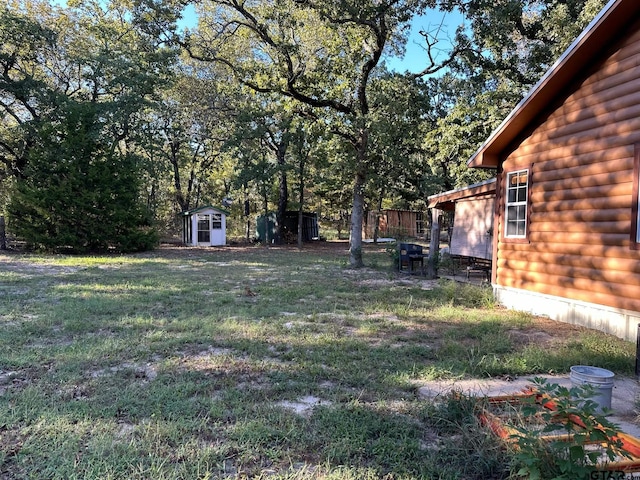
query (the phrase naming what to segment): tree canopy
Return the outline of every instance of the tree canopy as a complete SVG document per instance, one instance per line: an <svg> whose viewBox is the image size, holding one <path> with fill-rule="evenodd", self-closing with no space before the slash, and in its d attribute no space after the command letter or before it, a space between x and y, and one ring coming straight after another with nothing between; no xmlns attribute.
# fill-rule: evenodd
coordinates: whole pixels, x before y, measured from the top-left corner
<svg viewBox="0 0 640 480"><path fill-rule="evenodd" d="M287 210L312 210L341 230L349 223L351 266L362 266L362 225L367 211L394 208L425 210L426 196L477 181L490 173L468 170L466 160L604 4L604 0L508 0L497 3L485 0L285 0L277 2L257 0L113 0L108 3L76 0L54 7L46 0L12 0L0 10L0 212L8 215L10 229L35 246L49 248L137 250L152 246L156 230L165 235L175 234L177 213L204 204L230 203L233 216L244 218L246 238L251 236L251 214L273 210L280 221ZM456 9L465 17L465 24L455 31L451 50L437 63L438 38L422 31L423 53L420 73L390 71L385 60L403 52L413 16ZM198 24L187 29L178 25L184 6L190 4L197 10Z"/></svg>
<svg viewBox="0 0 640 480"><path fill-rule="evenodd" d="M147 249L153 246L155 236L148 228L151 222L140 204L137 157L132 145L141 125L141 113L162 83L169 64L169 56L144 43L123 17L124 13L105 9L96 3L80 4L77 10L53 8L47 2L29 1L0 9L0 33L3 43L0 59L0 109L3 119L0 135L0 155L5 175L13 176L14 190L8 200L7 213L16 233L35 246L50 249L63 248L76 251L115 249L121 251Z"/></svg>

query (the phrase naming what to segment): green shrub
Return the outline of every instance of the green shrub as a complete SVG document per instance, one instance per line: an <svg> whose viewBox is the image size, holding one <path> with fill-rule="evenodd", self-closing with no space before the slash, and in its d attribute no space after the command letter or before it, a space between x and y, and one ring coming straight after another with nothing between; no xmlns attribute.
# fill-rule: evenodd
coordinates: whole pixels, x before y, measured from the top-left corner
<svg viewBox="0 0 640 480"><path fill-rule="evenodd" d="M543 479L566 480L585 478L591 478L591 473L598 470L598 463L604 459L610 461L615 460L622 441L613 438L619 428L605 417L607 412L600 413L598 404L591 400L595 389L590 385L579 386L568 388L552 383L548 383L543 379L536 379L534 383L538 392L548 395L555 403L555 409L546 409L532 402L523 408L522 412L524 419L523 425L516 426L518 433L512 436L518 449L514 454L513 468L515 476L533 480ZM528 425L533 418L542 420L542 431ZM555 437L549 441L541 440L541 434L551 434ZM590 446L594 442L602 447L596 450Z"/></svg>
<svg viewBox="0 0 640 480"><path fill-rule="evenodd" d="M29 162L15 184L8 207L8 220L12 231L32 248L53 252L63 251L77 253L108 251L132 252L152 249L158 243L158 236L151 224L150 214L140 200L139 160L134 154L122 153L111 147L114 140L106 130L97 104L67 101L60 104L56 114L48 122L35 126L37 139L29 154Z"/></svg>

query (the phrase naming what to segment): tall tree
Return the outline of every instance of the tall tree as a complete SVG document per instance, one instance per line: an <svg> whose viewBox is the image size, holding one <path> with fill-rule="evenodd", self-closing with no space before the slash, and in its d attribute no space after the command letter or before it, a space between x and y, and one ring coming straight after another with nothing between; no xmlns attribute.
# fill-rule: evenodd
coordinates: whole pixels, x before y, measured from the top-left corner
<svg viewBox="0 0 640 480"><path fill-rule="evenodd" d="M53 30L26 16L18 10L1 7L0 14L0 82L0 156L4 176L9 175L15 177L23 175L30 153L36 141L35 132L37 125L45 119L52 108L50 98L56 88L47 74L48 66L58 61L60 54L56 47L56 34Z"/></svg>
<svg viewBox="0 0 640 480"><path fill-rule="evenodd" d="M29 245L53 251L60 250L78 252L114 250L120 252L147 250L154 247L158 238L151 226L151 220L138 197L140 185L138 174L137 157L131 153L122 153L111 148L109 134L101 120L105 112L97 103L68 101L59 101L55 116L48 119L50 123L37 131L38 140L35 147L31 149L29 162L17 183L7 210L16 235L25 239Z"/></svg>
<svg viewBox="0 0 640 480"><path fill-rule="evenodd" d="M260 130L262 133L262 143L269 150L276 160L278 181L278 197L276 215L276 222L275 243L283 243L283 229L285 215L288 207L289 199L288 176L289 166L287 162L288 151L290 146L292 131L293 113L285 111L279 101L269 102L267 110L262 112L256 119L260 126Z"/></svg>
<svg viewBox="0 0 640 480"><path fill-rule="evenodd" d="M383 56L401 48L406 27L414 14L436 4L436 0L346 0L338 2L330 0L285 0L277 2L248 2L241 0L210 0L200 4L200 22L198 30L180 41L192 57L207 62L215 62L227 66L238 81L256 91L289 97L304 106L309 114L323 119L329 129L350 143L353 153L353 176L350 248L350 262L352 266L362 266L362 231L366 184L368 173L371 105L369 99L370 81ZM157 22L159 9L151 13L148 9L137 12L155 25L162 25L163 21ZM442 66L430 63L423 73L433 72Z"/></svg>
<svg viewBox="0 0 640 480"><path fill-rule="evenodd" d="M280 244L282 240L281 229L289 201L289 185L288 174L291 168L288 161L291 138L291 128L295 115L286 99L256 92L245 87L236 86L233 102L233 114L228 117L229 122L226 126L226 135L225 150L243 158L237 164L238 174L242 179L241 184L256 183L260 185L261 204L267 199L268 205L272 199L272 189L267 186L277 181L275 229L271 241ZM265 214L270 209L267 204Z"/></svg>
<svg viewBox="0 0 640 480"><path fill-rule="evenodd" d="M271 172L275 177L271 179L263 178L265 182L273 181L277 183L276 218L273 242L282 243L282 229L286 212L290 201L289 188L289 174L292 168L289 161L294 122L297 117L290 100L277 96L256 92L243 86L244 97L236 100L235 105L236 113L233 120L233 128L234 132L227 143L236 146L243 145L243 148L258 148L257 156L272 164L271 168L259 170L264 174ZM251 169L250 177L256 173L252 164L246 164ZM252 139L256 141L246 141Z"/></svg>
<svg viewBox="0 0 640 480"><path fill-rule="evenodd" d="M0 160L15 178L16 188L9 201L10 220L20 223L16 228L36 244L47 247L70 246L76 249L103 249L106 242L119 250L138 249L149 245L148 219L139 208L138 162L132 147L133 134L141 118L140 112L154 94L168 66L167 55L141 39L128 23L123 13L92 2L78 4L78 8L54 9L45 0L12 1L10 8L0 8L0 36L4 41L0 55L2 74L0 82L0 111L5 122L0 130ZM139 235L138 239L121 222L126 203L131 213L130 225ZM62 213L78 221L78 228L60 220ZM81 224L92 219L95 234L88 234ZM104 216L96 220L96 212L102 209Z"/></svg>
<svg viewBox="0 0 640 480"><path fill-rule="evenodd" d="M431 108L429 94L424 81L420 78L397 74L385 74L374 79L371 98L375 108L371 116L371 162L370 169L372 178L378 186L384 186L388 193L385 197L395 199L398 207L405 208L411 203L421 198L424 194L417 183L424 173L424 166L420 160L422 152L421 139L433 124L430 113ZM397 204L402 199L403 205Z"/></svg>
<svg viewBox="0 0 640 480"><path fill-rule="evenodd" d="M604 5L607 0L506 0L498 2L491 0L469 0L465 8L466 15L470 22L470 27L467 31L473 37L465 39L476 47L468 51L467 63L475 68L479 67L482 74L497 75L519 87L522 94L528 90L542 75L578 35Z"/></svg>
<svg viewBox="0 0 640 480"><path fill-rule="evenodd" d="M211 188L204 188L215 174L225 169L224 145L228 142L229 130L237 113L236 106L221 86L221 82L206 71L196 70L184 65L177 73L172 86L164 91L162 100L147 112L144 128L144 138L141 142L142 149L147 157L159 159L168 171L172 186L168 188L172 194L175 206L174 213L185 211L197 206L203 198L216 197L218 201L228 193L230 181L223 185L222 190Z"/></svg>
<svg viewBox="0 0 640 480"><path fill-rule="evenodd" d="M434 116L430 128L424 132L423 147L430 175L425 180L424 192L426 196L471 184L486 178L493 173L475 169L469 169L466 165L467 160L482 142L508 113L519 98L508 85L496 82L490 87L486 83L469 81L465 78L454 78L450 74L429 81L430 97L433 104L430 110Z"/></svg>

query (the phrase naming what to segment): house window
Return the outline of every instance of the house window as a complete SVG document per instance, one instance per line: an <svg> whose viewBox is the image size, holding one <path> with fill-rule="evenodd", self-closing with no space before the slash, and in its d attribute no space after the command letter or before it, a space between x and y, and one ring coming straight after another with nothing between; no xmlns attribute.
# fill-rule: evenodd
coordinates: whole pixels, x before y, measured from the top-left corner
<svg viewBox="0 0 640 480"><path fill-rule="evenodd" d="M528 170L522 170L513 172L507 174L506 205L505 219L506 226L505 237L512 238L525 238L527 233L528 186Z"/></svg>
<svg viewBox="0 0 640 480"><path fill-rule="evenodd" d="M212 216L212 221L211 228L214 229L222 229L222 214L217 213L213 213Z"/></svg>

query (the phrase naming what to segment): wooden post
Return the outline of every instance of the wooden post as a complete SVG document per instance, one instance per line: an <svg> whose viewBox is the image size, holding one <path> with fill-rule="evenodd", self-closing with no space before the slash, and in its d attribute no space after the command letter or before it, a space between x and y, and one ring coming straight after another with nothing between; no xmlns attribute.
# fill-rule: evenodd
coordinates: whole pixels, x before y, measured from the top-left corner
<svg viewBox="0 0 640 480"><path fill-rule="evenodd" d="M433 208L431 212L432 216L431 238L430 239L429 254L427 260L427 269L426 274L427 278L432 279L436 278L437 276L439 254L440 234L440 210Z"/></svg>

